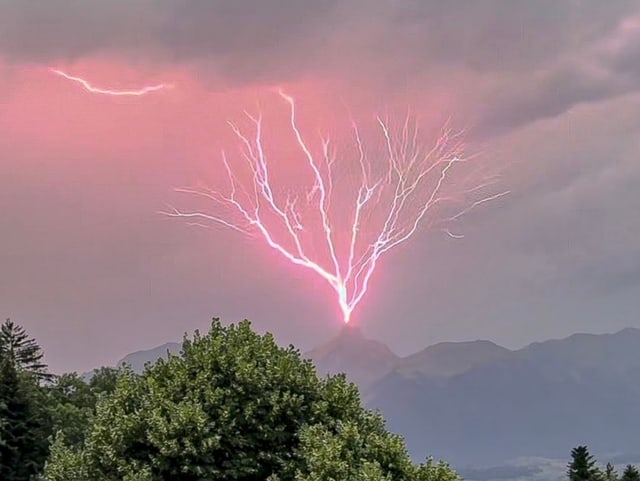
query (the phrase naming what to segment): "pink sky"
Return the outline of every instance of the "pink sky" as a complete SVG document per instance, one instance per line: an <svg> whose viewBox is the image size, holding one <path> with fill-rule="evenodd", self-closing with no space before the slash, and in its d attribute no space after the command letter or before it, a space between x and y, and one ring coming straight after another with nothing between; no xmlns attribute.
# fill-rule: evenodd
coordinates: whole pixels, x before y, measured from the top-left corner
<svg viewBox="0 0 640 481"><path fill-rule="evenodd" d="M0 136L0 315L12 318L40 340L55 370L82 370L114 362L128 352L179 339L183 332L205 327L213 315L232 321L247 317L282 340L308 348L333 335L339 327L334 300L321 280L288 264L263 245L221 228L195 229L156 213L167 205L188 200L171 192L175 186L220 182L219 148L235 144L225 123L260 105L267 116L286 113L272 90L280 86L296 96L306 125L343 130L345 106L365 121L377 112L409 106L430 133L450 115L458 127L467 128L469 149L482 152L493 165L506 166L505 183L514 193L509 201L485 207L463 223L465 240L457 242L438 232L424 232L384 260L358 315L366 332L403 354L439 340L488 338L511 345L582 330L605 331L638 323L640 276L637 241L640 227L634 207L637 201L640 96L638 12L624 2L605 8L578 1L572 10L550 3L534 11L521 2L495 2L480 15L431 2L406 10L379 2L367 14L355 2L320 1L314 8L287 10L297 23L285 23L274 4L257 18L241 16L244 2L227 11L214 2L202 10L178 0L167 0L152 14L141 0L132 3L129 21L119 20L119 4L110 11L63 9L86 23L72 36L62 30L63 14L5 1L0 8ZM115 97L93 94L49 71L52 66L109 88L128 88L167 82L175 87L139 97ZM29 18L49 19L28 42L17 25ZM138 30L126 24L140 14ZM234 37L221 36L227 27Z"/></svg>

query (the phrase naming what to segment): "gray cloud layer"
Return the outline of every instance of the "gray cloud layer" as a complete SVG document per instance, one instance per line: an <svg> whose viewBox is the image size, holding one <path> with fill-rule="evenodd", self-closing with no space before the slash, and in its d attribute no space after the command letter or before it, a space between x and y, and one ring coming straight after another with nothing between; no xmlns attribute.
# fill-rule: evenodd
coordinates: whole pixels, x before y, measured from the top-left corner
<svg viewBox="0 0 640 481"><path fill-rule="evenodd" d="M613 30L602 37L583 44L579 48L569 49L543 69L533 70L519 82L514 84L512 80L497 109L487 115L487 125L495 129L502 130L517 127L538 119L554 117L565 112L575 105L604 100L640 90L640 12L636 12L636 16L625 19Z"/></svg>
<svg viewBox="0 0 640 481"><path fill-rule="evenodd" d="M446 2L435 0L318 0L311 2L291 0L90 0L80 2L69 0L0 0L0 51L18 60L48 60L111 52L150 54L164 54L168 60L223 59L236 54L238 62L260 59L267 71L284 58L284 54L298 52L314 58L342 57L353 49L361 49L360 55L391 61L389 57L430 69L433 63L463 65L480 70L527 70L606 34L638 6L634 0L619 0L613 3L596 0L572 1L539 0L535 2L523 0L453 0ZM339 47L325 53L324 48L334 36L341 40Z"/></svg>
<svg viewBox="0 0 640 481"><path fill-rule="evenodd" d="M506 176L512 196L465 219L462 231L468 236L460 242L424 233L383 266L362 312L369 333L406 353L436 340L488 337L511 344L582 330L608 330L637 322L640 286L638 197L640 133L640 81L640 9L637 0L279 0L0 0L0 57L19 64L43 64L103 55L138 61L191 65L235 84L293 80L302 77L341 79L364 90L409 91L415 98L435 86L460 98L461 113L471 118L476 135L492 137L488 153L519 164ZM334 310L321 294L299 291L299 271L275 268L276 262L260 250L238 246L236 234L218 230L195 234L155 218L153 214L167 199L174 179L160 167L150 174L145 164L133 175L130 158L104 160L110 168L96 174L97 152L82 153L72 174L57 175L58 154L42 148L40 163L23 176L6 171L0 177L0 200L10 207L0 212L0 263L3 267L0 301L18 321L45 319L48 346L71 367L80 358L87 368L96 362L96 342L122 346L110 354L114 359L124 352L168 340L185 330L214 313L234 318L248 316L305 348L328 336ZM16 168L29 160L28 155L0 138L0 157ZM70 358L68 338L79 333L93 340ZM229 252L211 253L211 235L222 245L235 246ZM148 154L173 166L160 144ZM78 217L67 214L84 205ZM212 255L203 262L200 252Z"/></svg>
<svg viewBox="0 0 640 481"><path fill-rule="evenodd" d="M606 2L599 0L480 0L402 0L317 0L310 2L291 0L93 0L79 2L68 0L0 0L0 55L18 62L47 62L96 55L125 55L140 60L198 64L234 83L292 80L301 76L339 77L386 88L419 88L427 84L451 82L462 94L473 89L476 103L484 101L478 134L498 133L543 118L556 116L577 104L601 100L637 89L640 84L640 38L636 24L620 22L639 14L637 0Z"/></svg>

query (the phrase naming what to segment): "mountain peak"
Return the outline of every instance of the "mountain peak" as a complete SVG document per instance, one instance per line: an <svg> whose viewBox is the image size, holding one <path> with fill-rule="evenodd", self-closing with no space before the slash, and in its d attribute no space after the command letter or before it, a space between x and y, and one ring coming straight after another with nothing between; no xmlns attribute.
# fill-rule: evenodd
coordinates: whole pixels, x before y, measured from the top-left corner
<svg viewBox="0 0 640 481"><path fill-rule="evenodd" d="M326 343L308 352L306 356L313 360L320 374L332 374L345 373L349 380L363 386L383 376L393 367L399 358L385 344L366 338L360 326L346 324L335 337Z"/></svg>
<svg viewBox="0 0 640 481"><path fill-rule="evenodd" d="M355 324L345 324L335 338L340 340L344 342L367 342L368 340L364 335L360 326L356 326Z"/></svg>
<svg viewBox="0 0 640 481"><path fill-rule="evenodd" d="M169 342L151 349L138 351L127 355L116 364L121 367L124 363L130 365L134 372L140 373L144 371L145 365L148 363L154 363L161 358L167 358L167 353L178 354L182 348L182 343L173 342Z"/></svg>
<svg viewBox="0 0 640 481"><path fill-rule="evenodd" d="M457 375L484 364L502 360L513 352L490 341L482 340L454 342L443 342L430 346L419 352L402 359L398 367L399 371L406 374L418 373L426 376L441 377L447 377Z"/></svg>

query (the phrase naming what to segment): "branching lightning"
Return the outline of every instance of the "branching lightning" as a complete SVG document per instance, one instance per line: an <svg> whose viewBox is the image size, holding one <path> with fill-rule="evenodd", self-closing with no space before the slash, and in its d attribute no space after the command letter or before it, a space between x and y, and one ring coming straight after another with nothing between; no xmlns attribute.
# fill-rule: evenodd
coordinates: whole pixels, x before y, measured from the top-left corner
<svg viewBox="0 0 640 481"><path fill-rule="evenodd" d="M92 93L114 96L140 96L172 87L172 85L163 83L144 87L137 89L125 90L107 89L94 86L89 82L82 78L70 75L61 70L57 69L51 68L51 72L66 79L77 83L83 87L86 90Z"/></svg>
<svg viewBox="0 0 640 481"><path fill-rule="evenodd" d="M506 195L510 191L482 194L497 182L497 177L481 177L472 187L451 185L452 173L471 160L463 157L462 133L454 133L447 125L431 147L427 148L421 144L417 127L409 118L395 131L388 121L378 117L376 121L382 147L368 151L358 126L353 124L352 156L339 157L328 139L322 138L317 150L304 136L299 126L294 98L279 92L289 108L288 123L293 140L307 171L310 180L304 193L291 189L284 193L277 186L273 169L263 141L263 124L261 116L246 115L254 130L251 137L233 123L228 122L240 144L240 149L251 179L249 183L243 182L239 170L241 163L235 170L224 152L222 158L230 187L226 194L206 188L175 189L180 192L194 194L228 209L230 216L200 211L184 211L173 208L166 215L216 223L246 234L256 234L291 263L309 269L326 280L335 293L345 324L350 321L353 311L366 294L370 280L381 257L413 236L421 224L439 228L455 239L463 237L452 232L444 225L455 221L479 205ZM339 195L339 188L344 186L354 179L347 204ZM338 169L341 164L355 171L351 176L339 175ZM454 211L444 215L452 206Z"/></svg>

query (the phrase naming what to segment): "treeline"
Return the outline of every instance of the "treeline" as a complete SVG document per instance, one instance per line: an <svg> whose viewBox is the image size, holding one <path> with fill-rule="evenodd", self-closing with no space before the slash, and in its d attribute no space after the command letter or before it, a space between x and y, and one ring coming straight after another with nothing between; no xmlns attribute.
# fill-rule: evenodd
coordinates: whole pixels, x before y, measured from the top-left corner
<svg viewBox="0 0 640 481"><path fill-rule="evenodd" d="M156 363L139 376L128 368L100 368L87 380L74 373L53 376L46 366L40 346L22 328L8 319L0 328L0 481L324 481L456 481L461 478L444 462L435 463L429 458L421 465L412 464L402 438L388 432L379 414L363 409L357 388L341 375L319 379L312 364L292 347L280 348L270 335L260 336L252 330L248 321L225 327L215 318L208 333L184 340L182 354ZM567 471L568 481L640 481L639 469L628 464L619 475L611 464L599 467L585 445L573 449Z"/></svg>
<svg viewBox="0 0 640 481"><path fill-rule="evenodd" d="M215 318L208 333L184 340L182 354L149 366L139 376L127 368L101 368L87 381L74 373L55 376L48 372L40 346L19 326L7 320L0 329L0 480L5 481L314 481L455 481L461 478L444 462L437 463L429 458L419 466L412 463L402 438L387 431L381 415L362 408L358 389L342 376L319 378L311 362L302 359L299 350L279 347L270 335L260 336L253 331L248 320L226 328Z"/></svg>
<svg viewBox="0 0 640 481"><path fill-rule="evenodd" d="M117 370L110 368L98 369L88 383L75 373L56 376L49 373L43 361L43 352L37 343L27 335L24 329L7 319L0 327L0 481L20 481L33 479L42 472L49 455L51 443L57 433L67 439L70 445L80 446L83 442L87 427L95 413L97 403L100 398L113 392L116 386Z"/></svg>
<svg viewBox="0 0 640 481"><path fill-rule="evenodd" d="M640 481L640 473L637 467L630 464L626 465L621 475L618 474L615 467L609 462L604 468L598 466L594 456L590 454L587 446L578 446L571 451L571 460L568 465L567 474L569 481Z"/></svg>

